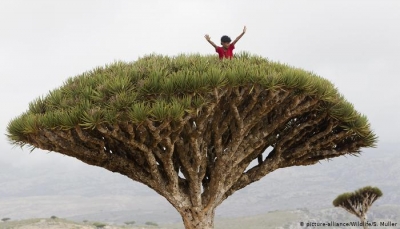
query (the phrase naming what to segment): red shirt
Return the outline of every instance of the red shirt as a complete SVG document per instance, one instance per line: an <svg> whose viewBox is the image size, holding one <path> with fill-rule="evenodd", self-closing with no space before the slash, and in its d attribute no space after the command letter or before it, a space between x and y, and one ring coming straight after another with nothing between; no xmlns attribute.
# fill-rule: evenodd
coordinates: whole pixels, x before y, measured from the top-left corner
<svg viewBox="0 0 400 229"><path fill-rule="evenodd" d="M223 59L224 57L227 58L231 59L233 56L233 49L236 47L232 44L231 43L226 51L223 47L218 47L217 46L216 51L219 55L219 59Z"/></svg>

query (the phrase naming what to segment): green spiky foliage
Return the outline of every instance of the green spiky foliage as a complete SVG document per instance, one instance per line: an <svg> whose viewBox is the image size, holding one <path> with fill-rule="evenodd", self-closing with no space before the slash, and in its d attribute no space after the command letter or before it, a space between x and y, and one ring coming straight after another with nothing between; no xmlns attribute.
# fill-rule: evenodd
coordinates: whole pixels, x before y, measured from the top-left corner
<svg viewBox="0 0 400 229"><path fill-rule="evenodd" d="M354 191L355 192L344 193L340 195L332 202L335 207L341 207L350 213L358 217L362 221L364 228L367 228L366 219L366 214L369 209L375 201L383 195L382 191L376 187L367 186Z"/></svg>
<svg viewBox="0 0 400 229"><path fill-rule="evenodd" d="M8 137L12 144L54 151L127 176L136 181L142 182L166 198L182 215L186 228L212 228L215 208L231 194L279 168L291 166L315 164L320 160L348 154L358 154L363 147L373 147L377 140L366 117L355 110L329 81L310 72L246 53L242 53L231 60L218 60L215 56L183 55L172 57L157 55L148 55L131 63L119 62L87 72L67 80L64 85L31 103L28 111L11 121L8 126ZM249 166L252 161L257 161L257 165Z"/></svg>

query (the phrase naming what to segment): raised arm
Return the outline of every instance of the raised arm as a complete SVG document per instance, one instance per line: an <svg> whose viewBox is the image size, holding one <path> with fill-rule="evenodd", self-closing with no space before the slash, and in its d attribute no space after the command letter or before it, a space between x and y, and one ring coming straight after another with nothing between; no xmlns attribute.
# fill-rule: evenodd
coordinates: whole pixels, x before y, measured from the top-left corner
<svg viewBox="0 0 400 229"><path fill-rule="evenodd" d="M240 38L245 34L246 30L246 26L244 26L243 31L232 43L234 46Z"/></svg>
<svg viewBox="0 0 400 229"><path fill-rule="evenodd" d="M205 37L208 42L215 48L219 47L213 42L212 42L210 37L207 33L205 36Z"/></svg>

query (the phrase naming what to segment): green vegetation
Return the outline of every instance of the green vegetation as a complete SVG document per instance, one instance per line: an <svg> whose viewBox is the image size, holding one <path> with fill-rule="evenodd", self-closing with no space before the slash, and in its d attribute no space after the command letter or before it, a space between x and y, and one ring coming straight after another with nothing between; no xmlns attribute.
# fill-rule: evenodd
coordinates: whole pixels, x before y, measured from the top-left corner
<svg viewBox="0 0 400 229"><path fill-rule="evenodd" d="M124 223L127 225L132 225L136 223L135 221L128 221Z"/></svg>
<svg viewBox="0 0 400 229"><path fill-rule="evenodd" d="M158 226L158 224L154 222L149 221L145 223L145 225L154 226Z"/></svg>
<svg viewBox="0 0 400 229"><path fill-rule="evenodd" d="M181 215L186 228L213 229L215 208L236 191L245 187L279 168L314 164L321 160L346 155L358 155L362 147L374 147L377 140L366 117L355 110L352 104L345 99L329 81L310 72L246 53L241 53L232 60L218 60L215 56L181 55L174 57L150 55L131 63L119 62L87 72L67 80L61 87L30 103L28 111L11 121L7 128L7 137L12 144L53 151L76 158L88 164L103 167L113 172L117 172L148 186L167 199Z"/></svg>
<svg viewBox="0 0 400 229"><path fill-rule="evenodd" d="M53 220L58 218L59 217L52 215L54 216L49 217L52 219L53 219Z"/></svg>
<svg viewBox="0 0 400 229"><path fill-rule="evenodd" d="M383 195L382 191L376 187L367 186L357 190L353 192L348 193L344 193L340 195L332 202L335 207L341 207L350 213L358 217L364 224L364 228L367 229L366 221L367 223L367 218L366 214L369 209L375 201Z"/></svg>
<svg viewBox="0 0 400 229"><path fill-rule="evenodd" d="M233 87L260 85L266 90L274 90L285 89L290 90L297 94L302 93L308 96L316 96L321 100L320 109L326 109L330 116L341 121L343 128L354 133L355 136L363 137L366 146L373 146L376 140L375 136L371 131L366 117L355 111L353 105L345 100L343 96L339 95L334 85L327 80L309 72L283 64L272 62L258 56L252 56L247 53L243 53L231 61L220 61L213 56L187 55L181 55L174 58L160 55L152 55L146 56L133 63L117 62L105 67L99 67L67 80L61 88L50 92L47 96L38 98L29 104L29 110L8 124L8 136L12 143L23 146L28 143L27 138L29 134L33 134L43 128L67 130L74 128L78 125L86 129L92 129L103 123L113 124L117 122L128 121L134 123L141 123L147 118L156 121L162 121L166 119L177 120L184 117L185 113L192 112L198 112L202 106L207 104L208 93L212 93L215 88Z"/></svg>
<svg viewBox="0 0 400 229"><path fill-rule="evenodd" d="M4 222L9 221L11 219L7 217L5 218L0 219Z"/></svg>
<svg viewBox="0 0 400 229"><path fill-rule="evenodd" d="M97 228L105 228L103 227L107 226L107 224L98 222L94 222L96 223L93 223L93 227L94 226Z"/></svg>

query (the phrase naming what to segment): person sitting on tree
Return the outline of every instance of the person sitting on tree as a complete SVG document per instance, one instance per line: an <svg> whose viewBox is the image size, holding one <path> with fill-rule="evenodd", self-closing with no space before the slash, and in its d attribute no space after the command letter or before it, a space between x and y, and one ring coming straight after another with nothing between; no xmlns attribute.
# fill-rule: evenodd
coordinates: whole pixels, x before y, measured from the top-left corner
<svg viewBox="0 0 400 229"><path fill-rule="evenodd" d="M244 26L243 31L232 43L230 37L225 35L221 37L221 43L222 47L217 46L214 42L212 42L210 37L207 33L205 36L206 40L214 47L216 51L219 55L219 59L227 58L231 59L233 56L233 50L235 47L235 45L240 38L245 34L246 30L246 26Z"/></svg>

